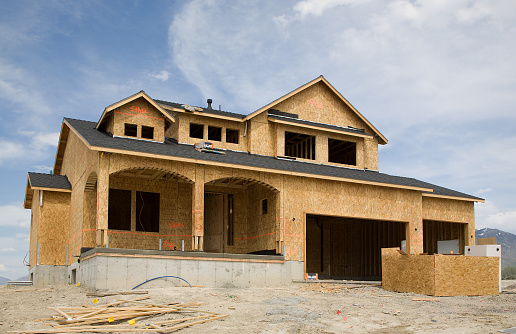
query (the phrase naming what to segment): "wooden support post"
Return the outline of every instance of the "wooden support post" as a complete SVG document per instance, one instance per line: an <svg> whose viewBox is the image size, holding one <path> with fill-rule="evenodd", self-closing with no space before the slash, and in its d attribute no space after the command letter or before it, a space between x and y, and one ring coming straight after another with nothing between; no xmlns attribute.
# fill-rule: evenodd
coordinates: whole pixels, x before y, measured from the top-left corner
<svg viewBox="0 0 516 334"><path fill-rule="evenodd" d="M195 182L193 186L192 197L192 250L196 250L203 251L204 221L204 166L196 166L196 173Z"/></svg>
<svg viewBox="0 0 516 334"><path fill-rule="evenodd" d="M96 237L96 241L97 247L105 247L107 242L108 216L109 187L109 156L103 153L105 152L99 152L99 167L97 183L97 215L96 228L97 232Z"/></svg>

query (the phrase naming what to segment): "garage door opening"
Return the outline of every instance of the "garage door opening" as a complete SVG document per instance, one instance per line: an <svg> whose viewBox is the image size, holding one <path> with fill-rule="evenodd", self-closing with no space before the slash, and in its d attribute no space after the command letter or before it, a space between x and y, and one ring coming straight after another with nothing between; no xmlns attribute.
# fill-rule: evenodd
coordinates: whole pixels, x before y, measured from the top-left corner
<svg viewBox="0 0 516 334"><path fill-rule="evenodd" d="M429 255L441 253L450 253L452 250L454 254L464 254L465 240L467 237L466 228L466 224L462 223L456 223L439 221L423 220L423 251Z"/></svg>
<svg viewBox="0 0 516 334"><path fill-rule="evenodd" d="M306 224L306 273L319 273L319 278L328 279L373 280L381 280L381 248L400 247L406 238L406 223L400 222L383 221L314 215L307 215Z"/></svg>

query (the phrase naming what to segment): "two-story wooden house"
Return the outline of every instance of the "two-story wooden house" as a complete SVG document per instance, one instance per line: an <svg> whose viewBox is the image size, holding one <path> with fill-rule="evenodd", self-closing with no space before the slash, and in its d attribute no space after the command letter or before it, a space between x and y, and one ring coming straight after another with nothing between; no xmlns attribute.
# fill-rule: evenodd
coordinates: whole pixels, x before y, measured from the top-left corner
<svg viewBox="0 0 516 334"><path fill-rule="evenodd" d="M458 240L461 249L475 242L474 203L482 199L411 178L388 175L378 172L378 145L386 145L388 140L322 76L247 115L226 112L212 106L198 107L152 99L143 91L105 108L98 122L64 118L52 174L29 173L24 208L31 209L30 272L35 283L43 284L79 281L95 289L124 288L157 276L176 276L197 284L222 286L275 285L304 277L305 273L318 273L320 277L369 279L381 276L380 248L405 245L407 253L436 253L438 240Z"/></svg>

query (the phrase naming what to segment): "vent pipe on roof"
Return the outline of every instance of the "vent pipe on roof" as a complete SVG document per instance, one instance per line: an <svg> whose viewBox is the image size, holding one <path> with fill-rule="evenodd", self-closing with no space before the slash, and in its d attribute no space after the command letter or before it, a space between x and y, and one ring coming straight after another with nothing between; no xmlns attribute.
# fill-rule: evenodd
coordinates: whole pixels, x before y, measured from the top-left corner
<svg viewBox="0 0 516 334"><path fill-rule="evenodd" d="M207 99L208 106L207 109L212 110L212 99Z"/></svg>

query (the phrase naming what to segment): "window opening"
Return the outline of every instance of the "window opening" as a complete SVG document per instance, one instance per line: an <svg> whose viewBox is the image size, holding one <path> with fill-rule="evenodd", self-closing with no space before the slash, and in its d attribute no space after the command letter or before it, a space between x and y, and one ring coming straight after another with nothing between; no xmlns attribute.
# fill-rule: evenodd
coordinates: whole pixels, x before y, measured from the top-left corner
<svg viewBox="0 0 516 334"><path fill-rule="evenodd" d="M141 131L141 137L143 138L150 139L154 139L154 127L142 126Z"/></svg>
<svg viewBox="0 0 516 334"><path fill-rule="evenodd" d="M313 136L302 134L290 132L285 132L285 156L307 159L315 160L315 136Z"/></svg>
<svg viewBox="0 0 516 334"><path fill-rule="evenodd" d="M263 215L267 214L268 210L268 203L267 199L263 199L262 202L262 215Z"/></svg>
<svg viewBox="0 0 516 334"><path fill-rule="evenodd" d="M238 144L239 142L239 130L231 129L226 129L226 142L231 143Z"/></svg>
<svg viewBox="0 0 516 334"><path fill-rule="evenodd" d="M208 140L219 141L223 140L222 139L222 128L218 127L208 126Z"/></svg>
<svg viewBox="0 0 516 334"><path fill-rule="evenodd" d="M108 229L125 230L131 230L131 190L109 189L108 206Z"/></svg>
<svg viewBox="0 0 516 334"><path fill-rule="evenodd" d="M134 124L125 123L124 134L126 136L137 137L137 126L138 125Z"/></svg>
<svg viewBox="0 0 516 334"><path fill-rule="evenodd" d="M195 138L203 139L204 130L204 126L202 124L198 124L190 123L190 137Z"/></svg>
<svg viewBox="0 0 516 334"><path fill-rule="evenodd" d="M136 191L136 231L155 232L159 232L159 224L160 202L160 194L158 193Z"/></svg>
<svg viewBox="0 0 516 334"><path fill-rule="evenodd" d="M356 143L352 142L345 141L333 139L328 139L328 158L329 162L351 165L356 165Z"/></svg>

